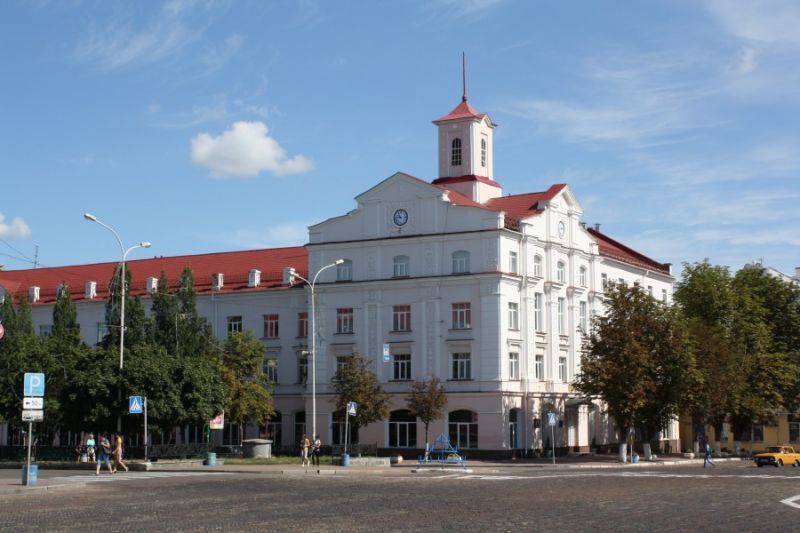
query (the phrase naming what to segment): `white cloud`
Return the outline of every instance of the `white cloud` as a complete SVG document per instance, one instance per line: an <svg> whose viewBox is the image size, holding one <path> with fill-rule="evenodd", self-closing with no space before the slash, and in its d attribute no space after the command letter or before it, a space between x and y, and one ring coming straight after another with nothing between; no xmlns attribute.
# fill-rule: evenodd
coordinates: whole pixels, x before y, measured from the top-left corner
<svg viewBox="0 0 800 533"><path fill-rule="evenodd" d="M8 223L5 222L5 215L0 212L0 238L21 239L27 238L32 233L26 222L21 217L16 217Z"/></svg>
<svg viewBox="0 0 800 533"><path fill-rule="evenodd" d="M707 5L709 10L719 21L725 30L734 35L752 41L758 41L768 43L800 44L800 3L794 0L708 0Z"/></svg>
<svg viewBox="0 0 800 533"><path fill-rule="evenodd" d="M199 134L191 140L191 158L193 163L210 169L214 177L254 176L264 171L277 175L296 174L310 171L313 167L313 163L301 154L289 158L284 150L273 137L269 136L267 125L262 122L235 122L230 129L215 138L207 133Z"/></svg>

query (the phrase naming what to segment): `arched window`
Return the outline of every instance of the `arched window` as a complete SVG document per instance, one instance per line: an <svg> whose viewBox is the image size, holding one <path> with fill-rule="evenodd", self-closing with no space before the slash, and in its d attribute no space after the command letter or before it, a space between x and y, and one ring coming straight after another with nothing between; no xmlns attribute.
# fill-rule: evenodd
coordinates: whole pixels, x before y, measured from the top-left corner
<svg viewBox="0 0 800 533"><path fill-rule="evenodd" d="M454 138L451 144L451 166L460 166L462 163L462 144L460 138Z"/></svg>
<svg viewBox="0 0 800 533"><path fill-rule="evenodd" d="M542 256L538 255L535 255L534 258L533 271L533 275L536 277L542 277Z"/></svg>
<svg viewBox="0 0 800 533"><path fill-rule="evenodd" d="M344 445L345 439L345 432L346 428L345 413L343 410L338 410L332 414L332 444L337 445ZM359 440L358 432L358 428L351 424L349 424L349 433L348 444L358 444Z"/></svg>
<svg viewBox="0 0 800 533"><path fill-rule="evenodd" d="M469 252L465 251L457 251L452 254L452 274L462 274L470 272L470 257Z"/></svg>
<svg viewBox="0 0 800 533"><path fill-rule="evenodd" d="M393 258L393 277L407 277L410 275L409 270L409 257L405 255L398 255Z"/></svg>
<svg viewBox="0 0 800 533"><path fill-rule="evenodd" d="M579 270L579 284L582 288L587 286L587 270L585 266L581 266Z"/></svg>
<svg viewBox="0 0 800 533"><path fill-rule="evenodd" d="M477 418L474 412L467 410L458 410L449 413L448 419L449 437L451 443L459 448L478 448L478 429Z"/></svg>
<svg viewBox="0 0 800 533"><path fill-rule="evenodd" d="M564 283L566 278L565 265L566 264L562 261L558 261L557 266L556 276L558 282Z"/></svg>
<svg viewBox="0 0 800 533"><path fill-rule="evenodd" d="M352 261L346 258L342 263L337 265L337 281L352 281Z"/></svg>
<svg viewBox="0 0 800 533"><path fill-rule="evenodd" d="M390 413L389 422L389 447L415 448L417 444L417 421L408 410L397 410Z"/></svg>
<svg viewBox="0 0 800 533"><path fill-rule="evenodd" d="M276 410L275 412L266 423L263 429L264 434L264 438L268 439L272 441L272 449L275 450L280 448L282 443L282 414Z"/></svg>
<svg viewBox="0 0 800 533"><path fill-rule="evenodd" d="M481 164L482 168L487 166L487 143L486 139L482 138L481 141Z"/></svg>

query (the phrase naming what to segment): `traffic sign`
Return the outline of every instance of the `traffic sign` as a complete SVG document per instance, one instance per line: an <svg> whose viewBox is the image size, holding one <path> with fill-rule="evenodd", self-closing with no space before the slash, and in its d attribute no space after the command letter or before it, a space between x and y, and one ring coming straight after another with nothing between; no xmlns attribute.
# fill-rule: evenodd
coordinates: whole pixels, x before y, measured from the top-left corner
<svg viewBox="0 0 800 533"><path fill-rule="evenodd" d="M45 388L45 373L24 373L24 396L44 396Z"/></svg>
<svg viewBox="0 0 800 533"><path fill-rule="evenodd" d="M24 397L23 400L23 409L27 410L30 409L43 409L43 397Z"/></svg>
<svg viewBox="0 0 800 533"><path fill-rule="evenodd" d="M22 422L32 422L43 421L44 416L43 415L43 410L22 410Z"/></svg>
<svg viewBox="0 0 800 533"><path fill-rule="evenodd" d="M383 362L390 362L391 358L390 353L390 346L388 343L384 343L383 346Z"/></svg>
<svg viewBox="0 0 800 533"><path fill-rule="evenodd" d="M0 324L0 339L2 339L4 335L4 328L2 324Z"/></svg>
<svg viewBox="0 0 800 533"><path fill-rule="evenodd" d="M356 416L357 403L353 401L349 401L347 405L347 412L349 416Z"/></svg>
<svg viewBox="0 0 800 533"><path fill-rule="evenodd" d="M209 428L213 430L217 430L224 429L224 410L223 413L217 416L210 421Z"/></svg>
<svg viewBox="0 0 800 533"><path fill-rule="evenodd" d="M141 396L130 396L129 399L129 414L141 414L143 411L143 404Z"/></svg>
<svg viewBox="0 0 800 533"><path fill-rule="evenodd" d="M548 413L548 425L552 427L556 426L557 424L557 415L555 412L551 411L549 412Z"/></svg>

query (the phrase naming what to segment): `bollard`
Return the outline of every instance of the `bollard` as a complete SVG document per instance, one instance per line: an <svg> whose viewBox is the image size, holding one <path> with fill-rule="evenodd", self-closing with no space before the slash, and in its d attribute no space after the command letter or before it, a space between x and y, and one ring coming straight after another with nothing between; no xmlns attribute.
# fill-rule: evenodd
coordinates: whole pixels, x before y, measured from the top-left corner
<svg viewBox="0 0 800 533"><path fill-rule="evenodd" d="M30 466L30 477L28 477L28 467L26 464L22 466L22 485L29 486L37 486L38 476L38 465L32 464Z"/></svg>
<svg viewBox="0 0 800 533"><path fill-rule="evenodd" d="M341 457L341 466L344 467L350 467L351 463L349 454L345 453L343 453Z"/></svg>
<svg viewBox="0 0 800 533"><path fill-rule="evenodd" d="M216 466L216 453L214 452L208 452L207 456L206 465L207 466L212 467Z"/></svg>

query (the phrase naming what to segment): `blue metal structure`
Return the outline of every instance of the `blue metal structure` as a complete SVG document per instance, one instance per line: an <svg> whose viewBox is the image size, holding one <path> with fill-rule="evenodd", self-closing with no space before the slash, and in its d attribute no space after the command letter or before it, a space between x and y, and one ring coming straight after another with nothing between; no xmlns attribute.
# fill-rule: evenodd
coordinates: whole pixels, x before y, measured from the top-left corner
<svg viewBox="0 0 800 533"><path fill-rule="evenodd" d="M426 450L425 455L419 457L419 464L448 464L464 466L466 461L466 457L459 454L458 449L452 445L448 436L444 434L440 434L430 446Z"/></svg>

